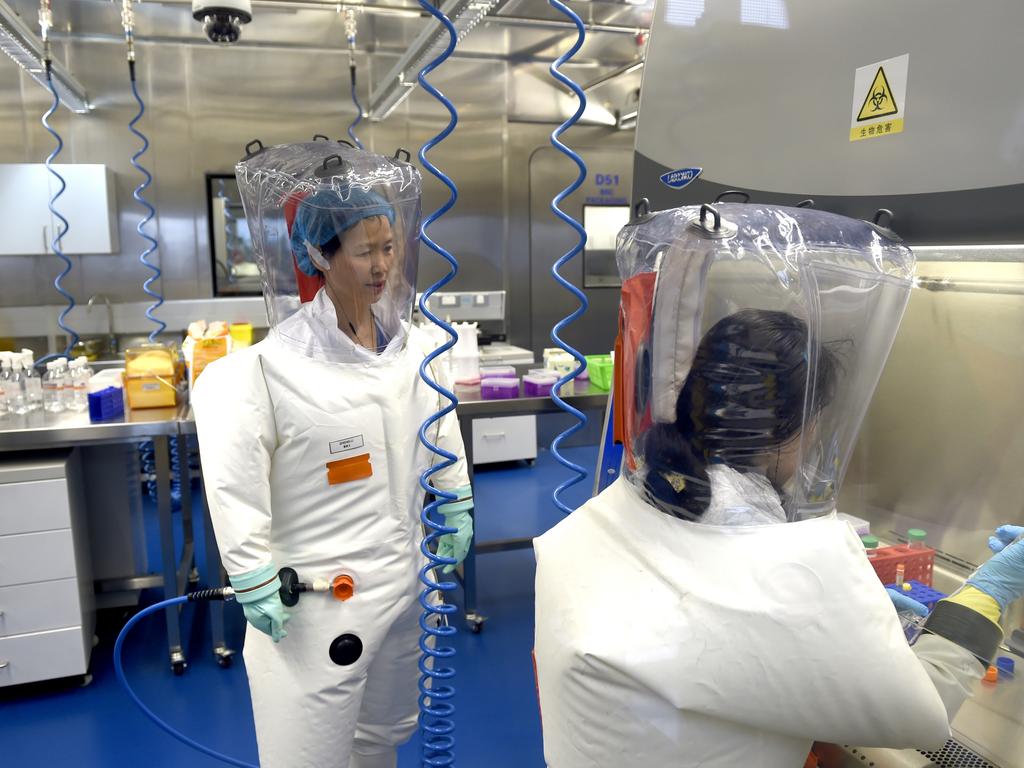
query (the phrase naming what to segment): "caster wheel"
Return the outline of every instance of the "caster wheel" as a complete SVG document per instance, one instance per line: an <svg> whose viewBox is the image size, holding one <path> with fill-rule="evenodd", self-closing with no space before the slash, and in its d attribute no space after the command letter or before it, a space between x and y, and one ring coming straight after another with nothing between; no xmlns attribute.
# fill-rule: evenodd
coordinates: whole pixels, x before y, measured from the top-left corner
<svg viewBox="0 0 1024 768"><path fill-rule="evenodd" d="M199 583L200 577L198 570L194 566L190 571L188 576L188 580L189 584L194 586Z"/></svg>
<svg viewBox="0 0 1024 768"><path fill-rule="evenodd" d="M233 658L235 651L222 646L220 646L214 649L214 653L217 663L221 668L226 669L231 667L233 663Z"/></svg>
<svg viewBox="0 0 1024 768"><path fill-rule="evenodd" d="M79 687L83 688L88 687L92 683L94 678L92 674L86 674L81 677L79 683Z"/></svg>
<svg viewBox="0 0 1024 768"><path fill-rule="evenodd" d="M172 670L174 675L179 677L183 675L187 668L187 663L184 661L176 661L172 663Z"/></svg>
<svg viewBox="0 0 1024 768"><path fill-rule="evenodd" d="M466 627L474 634L480 634L482 630L485 621L484 617L474 614L468 614L466 618Z"/></svg>

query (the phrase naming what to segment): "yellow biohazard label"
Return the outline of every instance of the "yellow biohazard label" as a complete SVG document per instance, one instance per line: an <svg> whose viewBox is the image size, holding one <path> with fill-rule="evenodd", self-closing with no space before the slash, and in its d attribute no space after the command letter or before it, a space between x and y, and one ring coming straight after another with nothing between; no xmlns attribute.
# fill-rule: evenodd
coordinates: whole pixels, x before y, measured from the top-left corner
<svg viewBox="0 0 1024 768"><path fill-rule="evenodd" d="M849 140L854 141L902 133L905 127L909 55L904 55L860 67L855 71Z"/></svg>
<svg viewBox="0 0 1024 768"><path fill-rule="evenodd" d="M894 120L890 120L852 128L850 134L850 141L854 141L881 136L889 134L901 133L904 128L904 122L902 117Z"/></svg>
<svg viewBox="0 0 1024 768"><path fill-rule="evenodd" d="M899 110L891 88L886 77L884 67L879 67L857 117L858 122L878 119L897 114Z"/></svg>

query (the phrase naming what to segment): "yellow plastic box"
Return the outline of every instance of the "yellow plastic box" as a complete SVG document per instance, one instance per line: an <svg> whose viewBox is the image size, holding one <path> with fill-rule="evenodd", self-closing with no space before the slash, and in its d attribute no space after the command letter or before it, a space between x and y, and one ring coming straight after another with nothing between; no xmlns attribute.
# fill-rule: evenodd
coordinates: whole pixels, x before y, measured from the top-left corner
<svg viewBox="0 0 1024 768"><path fill-rule="evenodd" d="M126 349L125 391L129 408L134 409L169 407L176 405L179 370L176 359L176 350L167 346L154 344Z"/></svg>

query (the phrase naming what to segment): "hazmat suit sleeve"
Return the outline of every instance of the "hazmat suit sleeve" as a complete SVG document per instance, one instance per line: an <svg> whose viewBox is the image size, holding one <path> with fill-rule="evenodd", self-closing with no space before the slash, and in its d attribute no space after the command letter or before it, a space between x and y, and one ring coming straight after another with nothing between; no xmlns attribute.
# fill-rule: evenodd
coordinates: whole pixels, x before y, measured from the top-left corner
<svg viewBox="0 0 1024 768"><path fill-rule="evenodd" d="M1001 606L994 598L968 583L963 588L950 597L939 602L924 625L924 632L915 645L914 651L942 699L951 722L970 694L973 686L982 676L1004 637L1000 626Z"/></svg>
<svg viewBox="0 0 1024 768"><path fill-rule="evenodd" d="M982 678L984 670L979 661L966 649L944 638L933 635L923 635L914 646L913 650L939 694L946 709L949 720L952 721L963 704L971 695L973 685Z"/></svg>
<svg viewBox="0 0 1024 768"><path fill-rule="evenodd" d="M276 446L276 427L271 399L264 380L260 356L253 346L210 364L197 380L192 397L192 405L197 427L207 502L223 564L229 576L235 577L255 570L270 563L271 500L270 481L271 460Z"/></svg>

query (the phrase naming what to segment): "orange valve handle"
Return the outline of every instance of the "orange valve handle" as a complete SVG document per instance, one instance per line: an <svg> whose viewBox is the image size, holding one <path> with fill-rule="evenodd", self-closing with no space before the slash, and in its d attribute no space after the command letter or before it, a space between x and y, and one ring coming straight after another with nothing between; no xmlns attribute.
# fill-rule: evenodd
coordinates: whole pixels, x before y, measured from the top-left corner
<svg viewBox="0 0 1024 768"><path fill-rule="evenodd" d="M355 593L355 587L354 580L349 574L342 574L335 577L331 583L331 591L333 596L340 601L346 601L353 597Z"/></svg>

